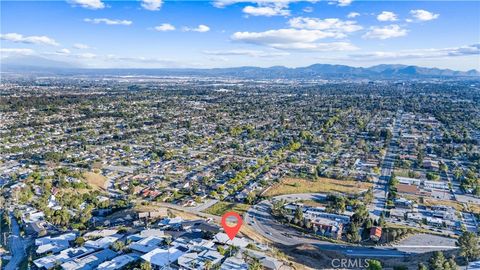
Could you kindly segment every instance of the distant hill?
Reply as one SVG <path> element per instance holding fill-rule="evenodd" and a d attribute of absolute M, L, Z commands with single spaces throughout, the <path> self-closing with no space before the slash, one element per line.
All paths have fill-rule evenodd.
<path fill-rule="evenodd" d="M 87 75 L 116 75 L 120 76 L 129 75 L 164 76 L 207 76 L 230 77 L 250 79 L 346 79 L 369 78 L 370 79 L 423 78 L 479 77 L 480 77 L 480 72 L 476 70 L 472 70 L 464 72 L 447 69 L 430 68 L 414 66 L 383 64 L 366 68 L 360 67 L 353 67 L 344 65 L 316 64 L 305 67 L 291 68 L 280 66 L 276 66 L 265 68 L 245 66 L 246 67 L 200 69 L 187 68 L 173 69 L 168 68 L 156 69 L 87 69 L 62 62 L 54 61 L 39 57 L 26 56 L 21 58 L 7 59 L 2 59 L 1 66 L 1 72 L 32 73 L 74 75 L 82 74 Z"/>

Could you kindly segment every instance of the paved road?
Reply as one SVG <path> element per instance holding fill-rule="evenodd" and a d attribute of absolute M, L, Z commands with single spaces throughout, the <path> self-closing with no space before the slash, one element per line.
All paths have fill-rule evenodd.
<path fill-rule="evenodd" d="M 263 236 L 273 242 L 285 245 L 312 244 L 320 249 L 341 252 L 348 256 L 359 257 L 405 257 L 408 253 L 406 252 L 398 251 L 392 248 L 386 247 L 377 247 L 373 248 L 358 246 L 342 245 L 320 240 L 307 234 L 303 234 L 292 228 L 286 225 L 281 224 L 274 219 L 270 214 L 271 209 L 271 205 L 266 199 L 248 210 L 244 218 L 245 222 L 249 224 L 254 229 Z M 297 194 L 293 195 L 278 196 L 283 199 L 310 198 L 323 195 L 309 194 Z"/>
<path fill-rule="evenodd" d="M 18 223 L 11 213 L 11 234 L 9 237 L 9 241 L 10 251 L 12 255 L 11 259 L 4 269 L 7 270 L 13 270 L 17 269 L 22 261 L 26 256 L 26 242 L 20 235 L 20 228 Z"/>
<path fill-rule="evenodd" d="M 220 217 L 199 211 L 196 207 L 185 207 L 170 203 L 158 202 L 150 202 L 152 206 L 153 205 L 169 208 L 185 212 L 194 214 L 204 218 L 209 218 L 213 220 L 219 221 Z"/>
<path fill-rule="evenodd" d="M 328 250 L 340 252 L 348 256 L 357 257 L 404 257 L 412 253 L 421 253 L 433 250 L 439 250 L 456 249 L 454 240 L 447 238 L 428 235 L 425 239 L 420 236 L 411 238 L 418 241 L 403 241 L 400 245 L 390 246 L 365 247 L 356 245 L 338 244 L 320 240 L 310 235 L 301 233 L 295 229 L 280 223 L 271 215 L 271 203 L 266 199 L 248 210 L 244 217 L 244 221 L 260 234 L 273 242 L 285 245 L 311 244 L 323 250 Z M 278 196 L 273 199 L 282 199 L 289 201 L 317 198 L 324 196 L 323 194 L 297 194 Z"/>
<path fill-rule="evenodd" d="M 280 223 L 270 214 L 272 205 L 269 201 L 265 200 L 250 208 L 244 215 L 244 223 L 249 225 L 254 230 L 265 238 L 275 243 L 291 246 L 308 243 L 313 245 L 323 250 L 328 250 L 340 252 L 348 256 L 357 257 L 404 257 L 411 253 L 410 251 L 397 250 L 397 247 L 384 246 L 372 247 L 367 247 L 351 245 L 337 244 L 320 240 L 310 235 L 301 233 L 295 229 Z M 196 214 L 207 218 L 211 218 L 219 222 L 219 217 L 201 212 L 195 208 L 178 206 L 174 204 L 153 202 L 153 204 Z M 275 199 L 283 199 L 287 201 L 292 201 L 310 199 L 319 199 L 325 196 L 324 194 L 307 193 L 309 194 L 298 194 L 286 195 L 275 197 Z"/>
<path fill-rule="evenodd" d="M 378 219 L 384 211 L 387 200 L 387 196 L 388 184 L 390 180 L 396 156 L 397 148 L 396 142 L 397 142 L 401 125 L 401 112 L 397 112 L 393 124 L 392 138 L 386 150 L 386 153 L 382 161 L 381 168 L 381 176 L 374 180 L 373 192 L 374 198 L 372 204 L 369 205 L 370 216 L 374 219 Z"/>
<path fill-rule="evenodd" d="M 204 203 L 194 207 L 190 207 L 195 211 L 199 212 L 203 211 L 212 206 L 218 202 L 218 200 L 214 199 L 208 199 L 210 200 L 206 200 Z"/>

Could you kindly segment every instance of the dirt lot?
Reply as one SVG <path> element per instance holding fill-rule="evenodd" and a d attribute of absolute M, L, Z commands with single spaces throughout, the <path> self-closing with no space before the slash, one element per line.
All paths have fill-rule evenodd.
<path fill-rule="evenodd" d="M 296 269 L 339 269 L 332 267 L 332 260 L 337 259 L 374 259 L 379 260 L 382 264 L 384 269 L 391 269 L 395 266 L 405 266 L 412 270 L 418 269 L 418 263 L 423 262 L 423 263 L 428 262 L 433 253 L 416 254 L 401 258 L 386 258 L 382 257 L 378 258 L 374 258 L 348 257 L 340 253 L 332 251 L 321 250 L 309 244 L 302 244 L 304 245 L 290 246 L 278 246 L 279 249 L 285 253 L 291 261 L 295 263 L 295 265 L 301 264 L 305 266 Z M 446 251 L 444 253 L 446 257 L 450 257 L 451 255 L 456 253 L 456 251 Z"/>
<path fill-rule="evenodd" d="M 85 172 L 84 175 L 85 178 L 88 183 L 93 186 L 105 190 L 106 188 L 106 177 L 100 174 L 92 172 Z"/>
<path fill-rule="evenodd" d="M 274 185 L 263 194 L 263 195 L 271 197 L 279 195 L 303 193 L 324 193 L 335 192 L 349 194 L 356 194 L 361 191 L 365 191 L 372 187 L 372 183 L 359 182 L 355 181 L 343 180 L 338 180 L 326 178 L 321 178 L 314 180 L 310 180 L 295 178 L 285 178 L 278 183 Z"/>

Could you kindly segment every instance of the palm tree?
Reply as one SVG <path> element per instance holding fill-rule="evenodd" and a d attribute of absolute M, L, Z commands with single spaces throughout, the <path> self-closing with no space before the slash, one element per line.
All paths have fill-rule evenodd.
<path fill-rule="evenodd" d="M 172 239 L 170 238 L 166 238 L 165 241 L 167 245 L 167 256 L 168 264 L 167 264 L 169 267 L 170 263 L 170 244 L 172 243 Z"/>
<path fill-rule="evenodd" d="M 205 270 L 210 270 L 212 268 L 213 264 L 211 260 L 207 260 L 206 259 L 205 264 L 204 266 Z"/>
<path fill-rule="evenodd" d="M 232 253 L 236 254 L 238 252 L 239 248 L 240 247 L 235 246 L 231 245 L 233 246 L 230 246 L 229 251 L 230 249 L 230 256 L 232 256 Z"/>
<path fill-rule="evenodd" d="M 248 270 L 262 270 L 263 268 L 262 264 L 260 263 L 259 259 L 255 258 L 254 257 L 250 263 L 249 262 Z"/>

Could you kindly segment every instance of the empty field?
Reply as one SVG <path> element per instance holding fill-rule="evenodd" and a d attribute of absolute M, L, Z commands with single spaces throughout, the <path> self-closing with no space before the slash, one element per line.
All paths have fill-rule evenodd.
<path fill-rule="evenodd" d="M 88 183 L 93 186 L 96 187 L 103 189 L 106 189 L 106 181 L 107 179 L 103 175 L 92 172 L 85 172 L 84 175 L 85 178 Z"/>
<path fill-rule="evenodd" d="M 281 195 L 303 193 L 326 193 L 335 192 L 349 194 L 356 194 L 360 192 L 368 190 L 368 188 L 372 187 L 371 183 L 360 182 L 347 180 L 338 180 L 326 178 L 321 178 L 314 180 L 309 180 L 297 178 L 285 178 L 265 192 L 264 196 L 271 197 Z"/>
<path fill-rule="evenodd" d="M 249 209 L 250 205 L 238 203 L 221 202 L 217 202 L 217 203 L 210 207 L 203 212 L 214 215 L 221 216 L 227 212 L 232 211 L 236 212 L 241 215 L 242 215 Z"/>

